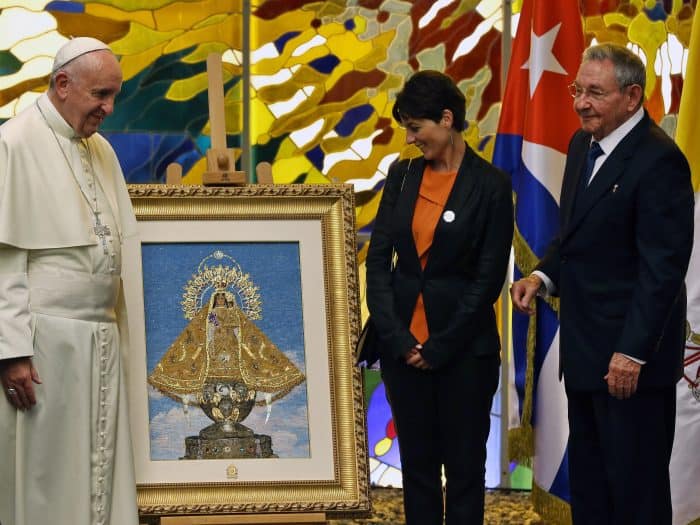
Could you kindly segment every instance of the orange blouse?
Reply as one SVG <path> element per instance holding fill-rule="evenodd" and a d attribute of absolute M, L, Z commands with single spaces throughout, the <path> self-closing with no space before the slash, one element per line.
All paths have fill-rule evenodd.
<path fill-rule="evenodd" d="M 445 205 L 456 179 L 457 171 L 443 172 L 436 172 L 431 167 L 426 165 L 414 211 L 412 230 L 417 251 L 422 268 L 425 269 L 436 226 L 442 215 Z M 410 326 L 410 332 L 421 344 L 428 340 L 429 334 L 422 293 L 417 298 Z"/>

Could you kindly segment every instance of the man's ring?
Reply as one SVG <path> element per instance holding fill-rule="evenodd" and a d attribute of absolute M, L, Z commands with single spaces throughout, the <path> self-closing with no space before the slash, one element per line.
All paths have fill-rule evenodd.
<path fill-rule="evenodd" d="M 6 391 L 8 395 L 15 395 L 17 392 L 15 388 L 9 387 L 11 388 L 7 388 Z"/>

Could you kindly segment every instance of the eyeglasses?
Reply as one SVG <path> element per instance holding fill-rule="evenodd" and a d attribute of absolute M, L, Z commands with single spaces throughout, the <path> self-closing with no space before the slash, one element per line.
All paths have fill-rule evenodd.
<path fill-rule="evenodd" d="M 598 101 L 602 100 L 615 90 L 605 91 L 598 88 L 584 88 L 575 83 L 575 82 L 567 86 L 569 94 L 575 99 L 577 99 L 585 95 L 594 100 Z M 619 90 L 622 90 L 625 86 Z"/>

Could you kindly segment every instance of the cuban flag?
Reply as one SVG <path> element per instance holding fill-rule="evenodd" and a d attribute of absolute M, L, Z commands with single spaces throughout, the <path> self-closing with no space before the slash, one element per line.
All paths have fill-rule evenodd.
<path fill-rule="evenodd" d="M 515 279 L 530 273 L 558 231 L 559 219 L 559 200 L 568 143 L 572 135 L 580 126 L 567 86 L 574 81 L 584 47 L 582 22 L 578 0 L 524 0 L 513 45 L 493 158 L 493 163 L 511 174 L 515 201 L 516 232 L 514 237 Z M 531 320 L 525 315 L 515 313 L 513 317 L 513 343 L 515 378 L 522 426 L 511 433 L 511 449 L 520 442 L 520 456 L 533 455 L 533 498 L 536 510 L 547 520 L 548 509 L 568 510 L 569 495 L 567 454 L 568 428 L 566 398 L 563 383 L 559 381 L 558 321 L 558 302 L 538 300 L 536 317 Z M 531 333 L 528 349 L 528 327 Z"/>

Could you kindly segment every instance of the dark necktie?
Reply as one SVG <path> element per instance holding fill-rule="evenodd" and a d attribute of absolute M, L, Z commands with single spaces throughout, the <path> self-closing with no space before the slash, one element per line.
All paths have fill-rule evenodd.
<path fill-rule="evenodd" d="M 591 144 L 587 154 L 587 157 L 584 171 L 581 178 L 581 186 L 585 189 L 589 185 L 596 159 L 604 153 L 598 142 L 594 141 Z"/>

